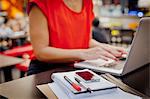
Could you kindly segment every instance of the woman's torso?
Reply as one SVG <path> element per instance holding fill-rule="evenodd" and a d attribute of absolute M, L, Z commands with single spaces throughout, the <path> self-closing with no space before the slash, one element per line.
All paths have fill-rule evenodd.
<path fill-rule="evenodd" d="M 63 0 L 32 0 L 33 3 L 37 4 L 44 14 L 46 16 L 48 24 L 49 34 L 49 46 L 56 47 L 56 48 L 73 49 L 79 49 L 88 48 L 89 46 L 90 36 L 91 28 L 91 24 L 94 17 L 92 10 L 92 0 L 83 0 L 83 6 L 81 12 L 79 12 L 79 13 L 72 10 L 65 4 Z"/>

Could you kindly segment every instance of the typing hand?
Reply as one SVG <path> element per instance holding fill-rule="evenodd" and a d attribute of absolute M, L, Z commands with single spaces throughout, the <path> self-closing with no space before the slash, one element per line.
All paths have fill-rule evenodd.
<path fill-rule="evenodd" d="M 111 45 L 105 44 L 101 46 L 102 48 L 113 55 L 118 58 L 121 58 L 123 54 L 124 55 L 127 54 L 127 53 L 124 48 L 120 47 L 113 46 Z"/>
<path fill-rule="evenodd" d="M 108 57 L 110 59 L 117 60 L 117 58 L 114 54 L 110 53 L 110 50 L 109 52 L 107 48 L 107 50 L 101 47 L 96 47 L 87 49 L 83 52 L 82 52 L 80 56 L 82 60 L 91 60 L 100 58 L 101 59 L 108 60 Z"/>

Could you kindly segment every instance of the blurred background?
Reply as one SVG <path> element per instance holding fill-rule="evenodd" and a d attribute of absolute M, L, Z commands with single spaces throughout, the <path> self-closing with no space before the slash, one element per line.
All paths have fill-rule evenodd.
<path fill-rule="evenodd" d="M 24 61 L 18 64 L 11 64 L 8 66 L 0 66 L 0 83 L 20 78 L 26 76 L 26 72 L 28 69 L 29 63 L 34 57 L 32 47 L 30 43 L 29 30 L 29 23 L 28 16 L 26 12 L 27 6 L 27 1 L 29 0 L 0 0 L 0 55 L 5 55 L 9 56 L 23 59 Z M 129 47 L 132 41 L 134 36 L 136 33 L 135 32 L 138 26 L 138 23 L 142 17 L 149 17 L 150 15 L 150 0 L 93 0 L 94 8 L 94 12 L 96 17 L 93 21 L 93 26 L 92 30 L 93 38 L 100 42 L 107 43 L 113 45 L 127 48 L 128 47 Z M 0 64 L 2 64 L 2 57 L 0 57 Z"/>

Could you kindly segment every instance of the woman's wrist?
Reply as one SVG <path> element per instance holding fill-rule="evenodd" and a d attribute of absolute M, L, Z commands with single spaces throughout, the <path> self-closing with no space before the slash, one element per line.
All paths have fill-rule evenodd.
<path fill-rule="evenodd" d="M 81 49 L 77 50 L 73 53 L 74 55 L 77 59 L 78 60 L 84 60 L 85 58 L 84 59 L 85 53 L 86 53 L 88 49 Z"/>

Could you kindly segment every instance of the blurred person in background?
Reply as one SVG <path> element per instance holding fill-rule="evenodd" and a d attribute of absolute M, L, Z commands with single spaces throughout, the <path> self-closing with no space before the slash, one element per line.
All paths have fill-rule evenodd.
<path fill-rule="evenodd" d="M 98 18 L 95 18 L 93 21 L 92 26 L 93 24 L 92 35 L 93 39 L 94 39 L 99 42 L 104 43 L 110 43 L 108 39 L 108 35 L 106 33 L 105 29 L 102 28 L 100 22 Z"/>
<path fill-rule="evenodd" d="M 30 30 L 31 43 L 32 43 L 34 51 L 34 53 L 36 57 L 35 59 L 31 61 L 28 72 L 28 75 L 34 74 L 45 71 L 47 70 L 56 68 L 58 66 L 68 66 L 72 65 L 75 61 L 88 60 L 100 58 L 106 60 L 109 58 L 116 60 L 119 56 L 120 58 L 123 53 L 125 53 L 124 49 L 97 42 L 93 39 L 92 38 L 91 30 L 92 24 L 94 17 L 92 0 L 29 0 L 28 7 L 29 20 Z"/>

